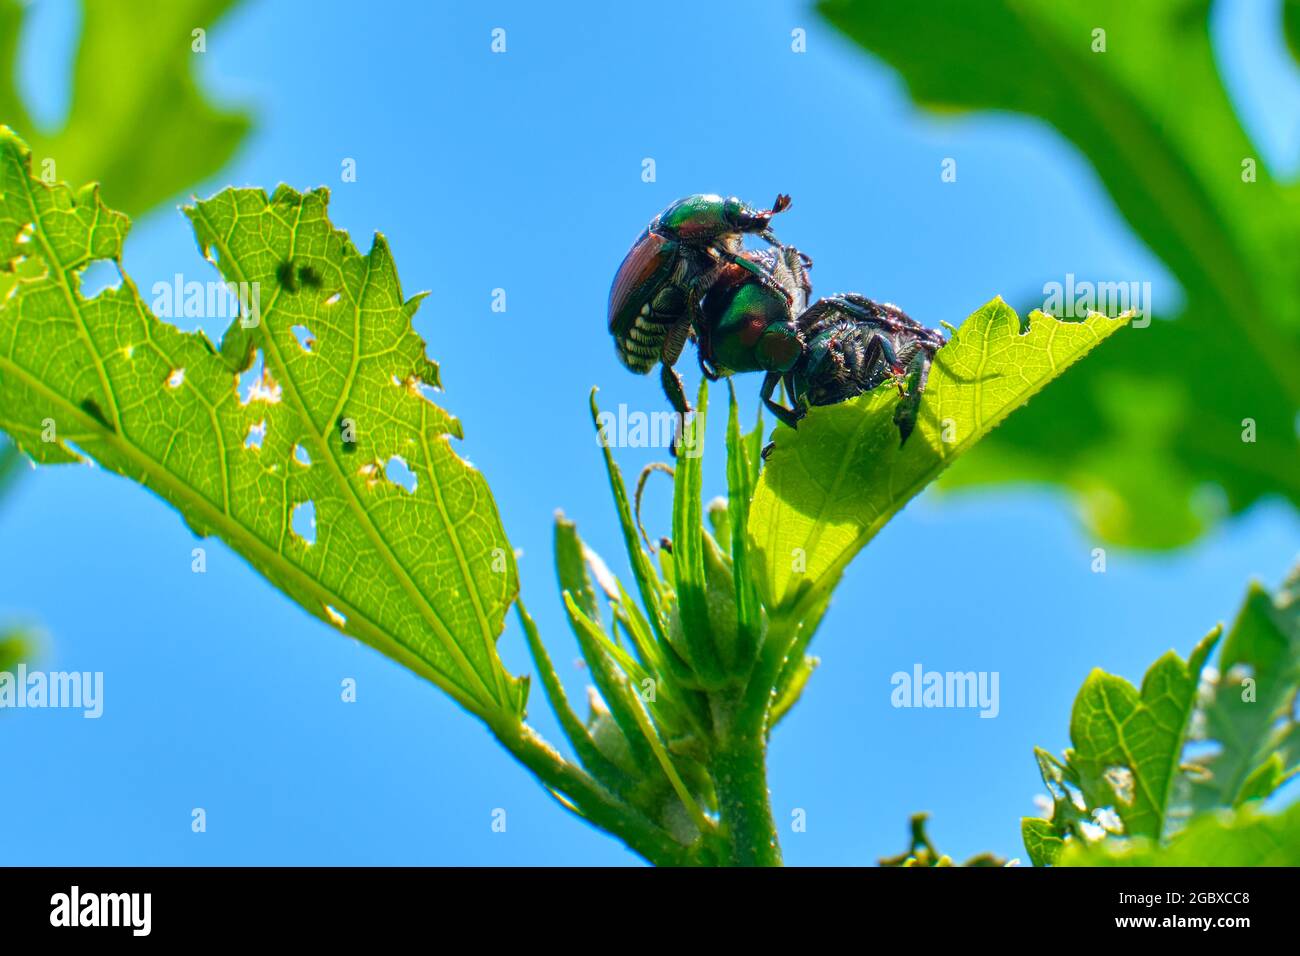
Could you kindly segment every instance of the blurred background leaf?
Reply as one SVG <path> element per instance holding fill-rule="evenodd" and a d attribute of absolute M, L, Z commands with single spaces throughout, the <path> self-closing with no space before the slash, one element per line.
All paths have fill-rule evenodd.
<path fill-rule="evenodd" d="M 31 649 L 30 637 L 26 631 L 14 628 L 10 628 L 0 632 L 0 672 L 10 671 L 15 665 L 26 658 Z"/>
<path fill-rule="evenodd" d="M 876 0 L 820 0 L 819 10 L 838 29 L 901 72 L 916 103 L 937 110 L 1007 109 L 1045 119 L 1084 153 L 1128 223 L 1169 268 L 1182 287 L 1185 305 L 1176 315 L 1158 302 L 1150 326 L 1119 338 L 1083 368 L 1070 371 L 951 471 L 947 486 L 1033 481 L 1059 483 L 1079 495 L 1089 527 L 1107 541 L 1142 548 L 1168 548 L 1190 542 L 1214 519 L 1201 494 L 1207 485 L 1222 489 L 1226 507 L 1234 515 L 1272 494 L 1300 505 L 1300 450 L 1296 435 L 1300 358 L 1300 202 L 1295 184 L 1275 181 L 1239 122 L 1222 84 L 1210 40 L 1208 0 L 1100 0 L 1086 6 L 1043 0 L 916 0 L 905 5 Z M 1289 0 L 1285 19 L 1293 49 L 1300 34 L 1300 10 Z M 1254 421 L 1255 442 L 1242 441 L 1245 419 Z"/>
<path fill-rule="evenodd" d="M 206 31 L 239 0 L 83 0 L 80 39 L 73 71 L 70 108 L 60 130 L 38 129 L 20 97 L 15 80 L 16 62 L 30 5 L 17 0 L 0 0 L 0 122 L 18 131 L 30 145 L 38 172 L 46 159 L 54 159 L 54 176 L 62 182 L 101 182 L 105 201 L 134 217 L 216 173 L 232 156 L 251 126 L 247 115 L 215 107 L 205 98 L 195 82 L 197 31 Z"/>
<path fill-rule="evenodd" d="M 1076 841 L 1063 852 L 1059 866 L 1149 866 L 1172 867 L 1201 866 L 1249 866 L 1286 867 L 1300 866 L 1300 803 L 1274 815 L 1260 813 L 1257 808 L 1247 808 L 1235 813 L 1224 811 L 1199 817 L 1181 834 L 1165 846 L 1146 839 L 1131 841 L 1102 841 L 1090 844 Z"/>
<path fill-rule="evenodd" d="M 1300 61 L 1300 0 L 1284 0 L 1283 9 L 1283 16 L 1284 30 L 1287 42 L 1293 55 Z"/>

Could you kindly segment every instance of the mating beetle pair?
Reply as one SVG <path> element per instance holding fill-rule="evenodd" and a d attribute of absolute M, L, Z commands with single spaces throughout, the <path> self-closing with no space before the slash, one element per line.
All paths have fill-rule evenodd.
<path fill-rule="evenodd" d="M 744 253 L 742 235 L 752 233 L 776 245 L 770 226 L 771 218 L 789 207 L 789 196 L 779 195 L 770 210 L 755 209 L 737 199 L 710 195 L 694 195 L 675 202 L 657 215 L 629 250 L 615 277 L 609 297 L 608 320 L 620 360 L 631 370 L 645 375 L 659 362 L 663 387 L 676 412 L 684 416 L 690 409 L 680 377 L 673 368 L 687 340 L 697 334 L 701 325 L 700 304 L 723 271 L 730 267 L 751 275 L 762 288 L 783 299 L 789 296 L 766 269 Z"/>
<path fill-rule="evenodd" d="M 851 292 L 824 298 L 809 307 L 811 260 L 793 247 L 780 244 L 770 230 L 771 217 L 789 207 L 789 197 L 781 195 L 771 210 L 756 210 L 733 198 L 699 194 L 674 203 L 656 217 L 627 254 L 611 289 L 608 324 L 622 362 L 643 375 L 662 361 L 662 382 L 675 411 L 683 415 L 690 410 L 678 374 L 672 369 L 688 338 L 696 340 L 702 372 L 710 379 L 750 370 L 767 372 L 761 395 L 766 406 L 784 423 L 795 428 L 809 406 L 835 404 L 892 379 L 903 396 L 894 418 L 904 443 L 915 426 L 919 404 L 935 352 L 945 344 L 943 334 L 920 325 L 896 307 Z M 772 246 L 768 250 L 746 251 L 742 245 L 744 233 L 757 234 Z M 778 383 L 783 383 L 794 408 L 785 408 L 771 399 Z"/>

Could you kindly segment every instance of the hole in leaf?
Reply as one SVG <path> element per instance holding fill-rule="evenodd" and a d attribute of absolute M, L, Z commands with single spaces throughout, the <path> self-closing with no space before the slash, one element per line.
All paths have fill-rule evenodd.
<path fill-rule="evenodd" d="M 324 610 L 331 623 L 340 629 L 344 629 L 347 621 L 346 617 L 330 605 L 325 605 Z"/>
<path fill-rule="evenodd" d="M 332 306 L 336 304 L 340 301 L 340 293 L 336 292 L 330 296 L 325 300 L 324 305 L 328 306 Z"/>
<path fill-rule="evenodd" d="M 1131 769 L 1123 766 L 1113 766 L 1105 770 L 1103 776 L 1120 802 L 1126 806 L 1131 806 L 1135 798 L 1135 778 Z"/>
<path fill-rule="evenodd" d="M 266 433 L 267 427 L 267 421 L 264 419 L 249 428 L 244 444 L 244 448 L 251 448 L 255 450 L 260 450 L 262 446 Z"/>
<path fill-rule="evenodd" d="M 313 501 L 306 501 L 294 505 L 291 513 L 290 526 L 294 534 L 310 546 L 316 541 L 316 530 L 315 509 Z"/>
<path fill-rule="evenodd" d="M 179 388 L 183 383 L 185 378 L 185 368 L 178 368 L 172 370 L 166 380 L 166 388 L 173 389 Z"/>
<path fill-rule="evenodd" d="M 26 223 L 20 227 L 15 239 L 16 244 L 22 245 L 29 244 L 35 233 L 34 224 Z"/>
<path fill-rule="evenodd" d="M 310 456 L 306 449 L 300 444 L 296 444 L 294 448 L 294 459 L 300 464 L 307 467 L 311 466 L 311 461 Z"/>
<path fill-rule="evenodd" d="M 1184 747 L 1180 760 L 1182 769 L 1192 778 L 1208 779 L 1213 776 L 1212 767 L 1222 754 L 1222 746 L 1215 740 L 1190 740 Z"/>
<path fill-rule="evenodd" d="M 294 325 L 291 330 L 297 339 L 299 346 L 306 352 L 311 353 L 314 351 L 315 341 L 314 336 L 310 329 L 303 325 Z"/>
<path fill-rule="evenodd" d="M 238 386 L 241 396 L 241 404 L 246 405 L 255 402 L 278 403 L 281 399 L 282 389 L 271 377 L 265 366 L 262 350 L 257 350 L 255 359 L 248 369 L 240 377 Z"/>
<path fill-rule="evenodd" d="M 417 477 L 401 456 L 392 456 L 385 465 L 384 472 L 389 481 L 402 487 L 409 493 L 414 493 L 417 485 Z"/>
<path fill-rule="evenodd" d="M 1107 832 L 1114 834 L 1122 834 L 1124 830 L 1123 822 L 1112 806 L 1093 809 L 1093 822 Z"/>
<path fill-rule="evenodd" d="M 1082 793 L 1078 788 L 1066 781 L 1061 780 L 1060 783 L 1066 797 L 1075 808 L 1081 811 L 1087 811 L 1087 804 Z"/>
<path fill-rule="evenodd" d="M 108 290 L 116 290 L 122 283 L 122 274 L 116 261 L 109 259 L 93 261 L 78 274 L 78 290 L 84 298 L 91 299 Z"/>
<path fill-rule="evenodd" d="M 1240 685 L 1246 680 L 1254 677 L 1254 667 L 1248 663 L 1242 662 L 1237 662 L 1232 665 L 1226 673 L 1224 683 L 1227 685 Z"/>

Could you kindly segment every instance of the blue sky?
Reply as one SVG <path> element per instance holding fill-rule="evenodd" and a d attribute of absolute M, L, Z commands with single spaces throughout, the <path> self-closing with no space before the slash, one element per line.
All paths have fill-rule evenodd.
<path fill-rule="evenodd" d="M 552 512 L 562 507 L 597 551 L 622 570 L 621 545 L 584 403 L 594 383 L 607 407 L 661 408 L 658 383 L 620 368 L 604 328 L 608 284 L 628 245 L 653 214 L 679 195 L 718 190 L 765 204 L 780 190 L 795 197 L 779 234 L 813 254 L 818 292 L 852 289 L 899 304 L 930 325 L 957 321 L 998 293 L 1017 304 L 1063 274 L 1151 280 L 1160 303 L 1179 295 L 1162 266 L 1132 237 L 1085 161 L 1043 124 L 1013 116 L 926 117 L 913 110 L 896 75 L 832 33 L 802 3 L 656 3 L 653 10 L 611 4 L 268 3 L 251 1 L 212 33 L 199 72 L 216 99 L 253 110 L 257 129 L 231 165 L 196 192 L 233 184 L 332 187 L 332 218 L 364 248 L 377 229 L 389 238 L 407 293 L 431 290 L 415 321 L 444 370 L 445 403 L 465 424 L 464 454 L 487 475 L 520 561 L 524 594 L 574 695 L 584 682 L 557 597 L 549 554 Z M 637 862 L 626 849 L 566 814 L 466 716 L 432 686 L 306 616 L 217 541 L 208 542 L 208 573 L 191 574 L 193 538 L 173 511 L 131 484 L 86 466 L 28 474 L 0 513 L 0 614 L 38 623 L 47 635 L 38 667 L 105 672 L 104 717 L 85 721 L 76 712 L 30 711 L 2 714 L 4 862 L 66 864 L 617 864 Z M 1111 552 L 1106 575 L 1090 573 L 1092 547 L 1068 499 L 1048 489 L 1006 489 L 912 503 L 851 566 L 814 649 L 823 660 L 802 702 L 774 737 L 770 759 L 774 808 L 790 864 L 864 864 L 904 848 L 909 813 L 931 810 L 933 837 L 954 856 L 990 849 L 1019 857 L 1018 821 L 1041 790 L 1031 747 L 1065 747 L 1070 701 L 1093 665 L 1134 678 L 1169 646 L 1185 653 L 1211 625 L 1232 615 L 1251 576 L 1275 584 L 1296 557 L 1300 521 L 1283 505 L 1265 503 L 1182 552 L 1152 556 Z M 1270 163 L 1293 172 L 1300 149 L 1295 72 L 1270 29 L 1270 4 L 1241 2 L 1216 14 L 1216 40 L 1229 88 Z M 964 710 L 894 710 L 889 675 L 919 663 L 928 669 L 999 671 L 1002 709 L 993 721 Z M 125 263 L 142 288 L 180 271 L 206 279 L 183 217 L 170 204 L 135 224 Z M 23 85 L 47 119 L 65 102 L 70 3 L 42 0 Z M 511 672 L 531 670 L 513 619 L 500 643 Z M 667 529 L 667 483 L 650 486 L 649 526 Z M 619 453 L 627 475 L 661 454 L 632 448 Z M 718 453 L 707 461 L 707 496 L 726 487 Z M 559 735 L 537 691 L 532 719 L 553 740 Z M 339 681 L 356 678 L 358 702 L 340 703 Z M 507 30 L 507 54 L 489 52 L 492 28 Z M 957 158 L 958 182 L 940 183 L 940 163 Z M 807 53 L 790 52 L 791 29 L 807 30 Z M 208 832 L 191 833 L 192 808 L 206 809 Z M 739 393 L 752 411 L 759 382 L 741 380 Z M 793 809 L 806 810 L 807 832 L 788 832 Z M 507 809 L 507 832 L 492 832 L 493 809 Z M 506 289 L 507 312 L 490 310 L 494 288 Z M 339 181 L 346 158 L 356 160 L 357 182 Z M 641 181 L 645 157 L 656 160 L 656 182 Z"/>

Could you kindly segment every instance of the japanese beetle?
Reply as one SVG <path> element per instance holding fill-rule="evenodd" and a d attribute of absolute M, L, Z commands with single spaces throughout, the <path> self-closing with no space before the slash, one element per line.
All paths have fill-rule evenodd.
<path fill-rule="evenodd" d="M 682 416 L 691 410 L 680 377 L 673 368 L 688 338 L 698 326 L 700 304 L 722 270 L 729 265 L 748 271 L 758 283 L 785 298 L 790 295 L 755 262 L 744 256 L 743 234 L 754 234 L 775 245 L 776 241 L 769 228 L 771 218 L 789 207 L 790 197 L 779 194 L 771 209 L 756 209 L 735 198 L 701 194 L 677 200 L 657 215 L 628 251 L 612 283 L 608 306 L 608 326 L 621 362 L 630 370 L 644 375 L 661 362 L 661 381 L 674 410 Z"/>
<path fill-rule="evenodd" d="M 746 258 L 760 266 L 783 290 L 783 295 L 776 295 L 765 285 L 753 280 L 751 271 L 736 265 L 724 268 L 701 304 L 702 321 L 696 330 L 698 351 L 702 372 L 711 380 L 737 373 L 759 371 L 783 373 L 792 369 L 802 353 L 803 341 L 795 319 L 806 307 L 812 291 L 808 271 L 812 263 L 808 257 L 791 246 L 779 246 L 772 249 L 745 253 Z"/>
<path fill-rule="evenodd" d="M 894 305 L 877 303 L 856 293 L 845 293 L 821 299 L 797 318 L 804 345 L 798 361 L 788 373 L 768 372 L 760 397 L 777 418 L 794 429 L 806 414 L 809 406 L 835 404 L 872 389 L 892 378 L 902 397 L 893 417 L 903 444 L 916 426 L 919 405 L 935 353 L 947 342 L 942 333 L 923 326 Z M 785 408 L 771 399 L 778 382 L 783 381 L 794 408 Z"/>

